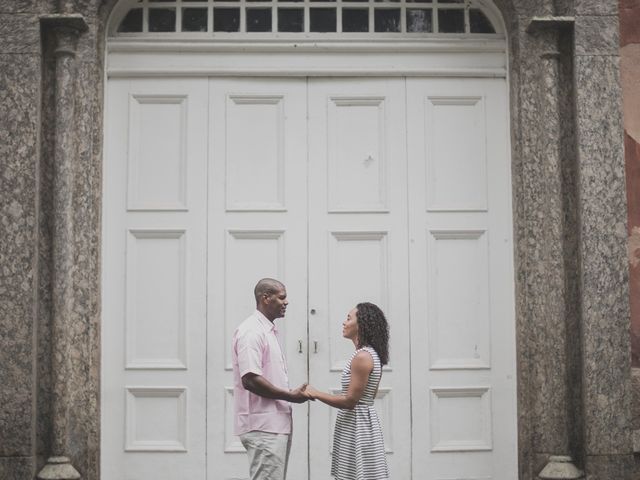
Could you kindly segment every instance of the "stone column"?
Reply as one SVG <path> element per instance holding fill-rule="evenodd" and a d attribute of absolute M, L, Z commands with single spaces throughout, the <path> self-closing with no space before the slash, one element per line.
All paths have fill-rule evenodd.
<path fill-rule="evenodd" d="M 51 365 L 52 387 L 52 421 L 53 427 L 52 456 L 38 475 L 40 479 L 51 479 L 68 480 L 81 478 L 65 455 L 68 451 L 69 425 L 73 412 L 69 409 L 71 390 L 72 375 L 70 352 L 73 339 L 68 323 L 73 311 L 73 270 L 74 266 L 73 237 L 73 194 L 74 168 L 77 152 L 75 125 L 76 67 L 76 51 L 78 36 L 88 28 L 82 16 L 69 14 L 41 16 L 42 29 L 51 29 L 56 45 L 56 68 L 54 157 L 52 257 L 52 352 Z"/>
<path fill-rule="evenodd" d="M 582 312 L 581 329 L 582 369 L 581 373 L 585 432 L 584 446 L 585 468 L 589 480 L 631 480 L 632 476 L 632 456 L 630 400 L 631 394 L 628 269 L 626 245 L 626 211 L 623 136 L 619 71 L 618 11 L 616 0 L 576 0 L 575 49 L 574 66 L 575 72 L 577 147 L 579 171 L 580 248 L 579 252 Z"/>
<path fill-rule="evenodd" d="M 570 305 L 573 295 L 566 275 L 570 269 L 566 262 L 571 243 L 566 230 L 572 224 L 567 219 L 571 206 L 572 192 L 567 190 L 565 169 L 563 123 L 572 120 L 572 111 L 568 111 L 561 92 L 564 79 L 561 70 L 561 52 L 559 48 L 562 30 L 572 27 L 573 21 L 570 17 L 534 17 L 527 30 L 537 40 L 540 53 L 539 68 L 537 83 L 539 88 L 538 109 L 541 121 L 537 131 L 539 171 L 541 177 L 538 194 L 544 205 L 544 211 L 538 221 L 544 243 L 536 246 L 536 256 L 540 262 L 539 285 L 540 297 L 536 306 L 536 344 L 538 351 L 532 367 L 537 389 L 533 403 L 533 412 L 536 420 L 534 439 L 534 448 L 537 454 L 549 459 L 539 474 L 539 479 L 574 479 L 583 478 L 582 474 L 573 464 L 571 457 L 570 430 L 573 420 L 569 413 L 572 409 L 572 397 L 570 393 L 570 377 L 575 369 L 570 353 L 572 346 L 571 340 L 573 333 L 570 328 L 572 312 Z"/>

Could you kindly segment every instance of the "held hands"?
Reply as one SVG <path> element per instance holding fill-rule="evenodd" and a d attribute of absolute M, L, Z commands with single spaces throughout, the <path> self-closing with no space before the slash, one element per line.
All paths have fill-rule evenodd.
<path fill-rule="evenodd" d="M 315 400 L 316 399 L 319 392 L 316 388 L 310 385 L 306 385 L 306 387 L 303 392 L 307 399 L 311 400 Z"/>
<path fill-rule="evenodd" d="M 305 389 L 308 387 L 306 382 L 297 388 L 290 391 L 290 397 L 289 401 L 292 403 L 303 403 L 311 399 L 305 393 Z"/>

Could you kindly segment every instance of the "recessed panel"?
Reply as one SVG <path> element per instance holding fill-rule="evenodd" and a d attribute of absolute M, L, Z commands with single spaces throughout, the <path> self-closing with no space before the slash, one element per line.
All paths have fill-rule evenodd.
<path fill-rule="evenodd" d="M 386 209 L 386 175 L 385 144 L 386 130 L 383 98 L 334 98 L 330 99 L 328 117 L 328 166 L 329 170 L 328 181 L 328 203 L 330 211 L 380 211 Z"/>
<path fill-rule="evenodd" d="M 427 210 L 434 210 L 482 211 L 487 209 L 487 180 L 485 119 L 483 97 L 431 97 L 427 99 L 426 112 L 427 118 L 425 124 L 427 128 L 425 135 L 426 143 L 425 160 L 427 164 L 426 172 Z"/>
<path fill-rule="evenodd" d="M 226 128 L 227 210 L 251 210 L 256 211 L 284 209 L 284 143 L 285 142 L 283 96 L 241 96 L 229 96 L 227 103 Z"/>
<path fill-rule="evenodd" d="M 187 164 L 187 100 L 187 96 L 131 95 L 130 101 L 129 149 L 128 166 L 128 210 L 183 210 L 187 208 L 186 192 Z"/>
<path fill-rule="evenodd" d="M 467 388 L 431 388 L 431 402 L 430 409 L 432 448 L 432 452 L 469 451 L 483 451 L 492 449 L 490 395 L 488 387 L 471 387 Z"/>
<path fill-rule="evenodd" d="M 154 387 L 127 387 L 126 392 L 126 451 L 173 451 L 178 452 L 187 450 L 186 440 L 187 436 L 186 427 L 187 409 L 186 388 L 178 387 L 174 388 Z"/>
<path fill-rule="evenodd" d="M 186 235 L 185 231 L 131 230 L 128 234 L 127 248 L 126 315 L 126 367 L 130 369 L 179 369 L 186 368 L 186 304 L 185 300 L 186 276 L 185 254 L 186 250 Z"/>
<path fill-rule="evenodd" d="M 225 281 L 225 327 L 226 331 L 225 352 L 225 367 L 228 371 L 232 368 L 230 347 L 233 333 L 236 327 L 254 311 L 256 306 L 253 290 L 257 282 L 262 278 L 268 277 L 284 281 L 282 274 L 284 270 L 284 231 L 279 231 L 227 231 Z M 281 322 L 277 324 L 280 335 L 284 336 L 285 325 Z"/>
<path fill-rule="evenodd" d="M 218 420 L 224 420 L 224 451 L 227 453 L 245 453 L 246 451 L 240 440 L 239 436 L 234 434 L 234 395 L 233 397 L 234 388 L 229 386 L 230 387 L 224 387 L 224 412 L 218 412 L 223 415 L 218 415 Z M 220 421 L 216 421 L 216 425 L 220 425 Z"/>
<path fill-rule="evenodd" d="M 387 248 L 387 232 L 332 232 L 330 237 L 329 264 L 329 306 L 329 339 L 331 350 L 330 359 L 332 371 L 341 371 L 354 350 L 352 342 L 342 337 L 342 323 L 351 309 L 361 302 L 373 302 L 384 311 L 387 304 L 388 281 Z"/>
<path fill-rule="evenodd" d="M 431 231 L 429 237 L 428 259 L 429 269 L 429 313 L 428 318 L 430 363 L 431 369 L 467 369 L 490 368 L 490 338 L 488 257 L 486 235 L 484 231 Z"/>

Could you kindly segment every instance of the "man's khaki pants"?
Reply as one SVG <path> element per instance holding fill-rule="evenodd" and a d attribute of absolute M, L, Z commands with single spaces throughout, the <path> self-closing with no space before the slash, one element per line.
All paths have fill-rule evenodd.
<path fill-rule="evenodd" d="M 250 480 L 285 480 L 289 455 L 291 446 L 291 435 L 285 434 L 279 434 L 257 431 L 252 431 L 240 435 L 240 440 L 247 451 L 250 467 Z"/>

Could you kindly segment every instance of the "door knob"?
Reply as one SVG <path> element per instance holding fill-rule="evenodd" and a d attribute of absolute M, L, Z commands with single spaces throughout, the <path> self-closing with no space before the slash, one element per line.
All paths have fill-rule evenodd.
<path fill-rule="evenodd" d="M 311 315 L 315 315 L 316 313 L 316 309 L 312 308 L 311 310 L 310 308 L 310 313 Z"/>

